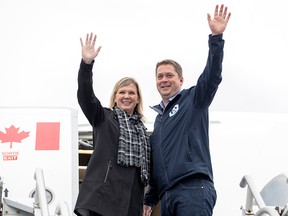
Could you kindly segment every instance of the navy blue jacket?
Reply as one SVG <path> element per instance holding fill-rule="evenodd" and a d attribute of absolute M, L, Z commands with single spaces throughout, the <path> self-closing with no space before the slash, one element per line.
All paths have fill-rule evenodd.
<path fill-rule="evenodd" d="M 224 41 L 221 35 L 213 36 L 209 35 L 209 53 L 205 69 L 198 79 L 197 84 L 188 89 L 183 89 L 167 106 L 164 111 L 159 105 L 152 107 L 158 114 L 155 120 L 153 133 L 151 134 L 150 139 L 152 150 L 152 165 L 151 169 L 152 177 L 152 181 L 145 196 L 144 203 L 153 207 L 159 200 L 165 191 L 166 191 L 172 186 L 186 177 L 198 173 L 206 174 L 213 183 L 213 174 L 209 146 L 209 122 L 208 109 L 214 97 L 222 78 L 221 74 L 222 68 Z"/>

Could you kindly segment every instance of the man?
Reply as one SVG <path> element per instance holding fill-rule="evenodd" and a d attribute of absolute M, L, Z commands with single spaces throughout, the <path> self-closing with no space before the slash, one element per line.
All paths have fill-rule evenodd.
<path fill-rule="evenodd" d="M 212 167 L 209 146 L 209 139 L 208 134 L 209 120 L 208 109 L 214 97 L 222 78 L 222 66 L 224 42 L 222 37 L 231 15 L 227 7 L 216 5 L 213 20 L 208 13 L 208 23 L 211 30 L 209 37 L 209 52 L 206 66 L 203 72 L 198 79 L 197 84 L 188 89 L 180 90 L 183 83 L 182 67 L 175 61 L 171 60 L 164 60 L 156 64 L 156 80 L 157 88 L 162 98 L 161 104 L 152 107 L 158 114 L 155 120 L 154 130 L 150 138 L 152 149 L 152 180 L 144 199 L 143 216 L 149 216 L 157 202 L 161 199 L 161 216 L 211 216 L 216 202 L 217 195 L 214 188 Z"/>

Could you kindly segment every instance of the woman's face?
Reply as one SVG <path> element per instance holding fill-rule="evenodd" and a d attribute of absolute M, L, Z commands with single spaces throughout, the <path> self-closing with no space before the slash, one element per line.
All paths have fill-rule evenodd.
<path fill-rule="evenodd" d="M 135 84 L 132 83 L 128 85 L 120 88 L 119 89 L 116 93 L 115 96 L 115 102 L 118 107 L 123 110 L 127 112 L 128 115 L 132 115 L 134 112 L 134 110 L 139 101 L 138 100 L 137 88 Z"/>

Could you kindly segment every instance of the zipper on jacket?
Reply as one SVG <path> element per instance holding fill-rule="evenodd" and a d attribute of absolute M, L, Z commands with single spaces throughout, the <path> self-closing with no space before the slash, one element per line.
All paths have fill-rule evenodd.
<path fill-rule="evenodd" d="M 166 168 L 166 164 L 164 160 L 163 154 L 162 143 L 162 139 L 163 123 L 163 116 L 165 114 L 160 115 L 160 126 L 159 135 L 160 139 L 159 144 L 160 142 L 159 147 L 161 149 L 160 152 L 160 156 L 161 160 L 164 173 L 165 174 L 166 182 L 167 183 L 169 184 L 169 179 Z"/>
<path fill-rule="evenodd" d="M 105 176 L 104 180 L 104 184 L 107 180 L 107 179 L 109 172 L 112 167 L 112 160 L 110 160 L 108 164 Z"/>

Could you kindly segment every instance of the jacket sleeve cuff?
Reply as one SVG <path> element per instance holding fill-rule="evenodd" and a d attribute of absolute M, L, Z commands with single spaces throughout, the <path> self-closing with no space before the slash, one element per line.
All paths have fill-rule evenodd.
<path fill-rule="evenodd" d="M 83 60 L 82 58 L 81 61 L 81 66 L 84 67 L 92 69 L 94 64 L 94 60 L 90 63 L 92 64 L 86 64 Z"/>
<path fill-rule="evenodd" d="M 210 42 L 222 40 L 223 36 L 223 34 L 215 35 L 210 34 L 209 36 L 209 40 Z"/>

